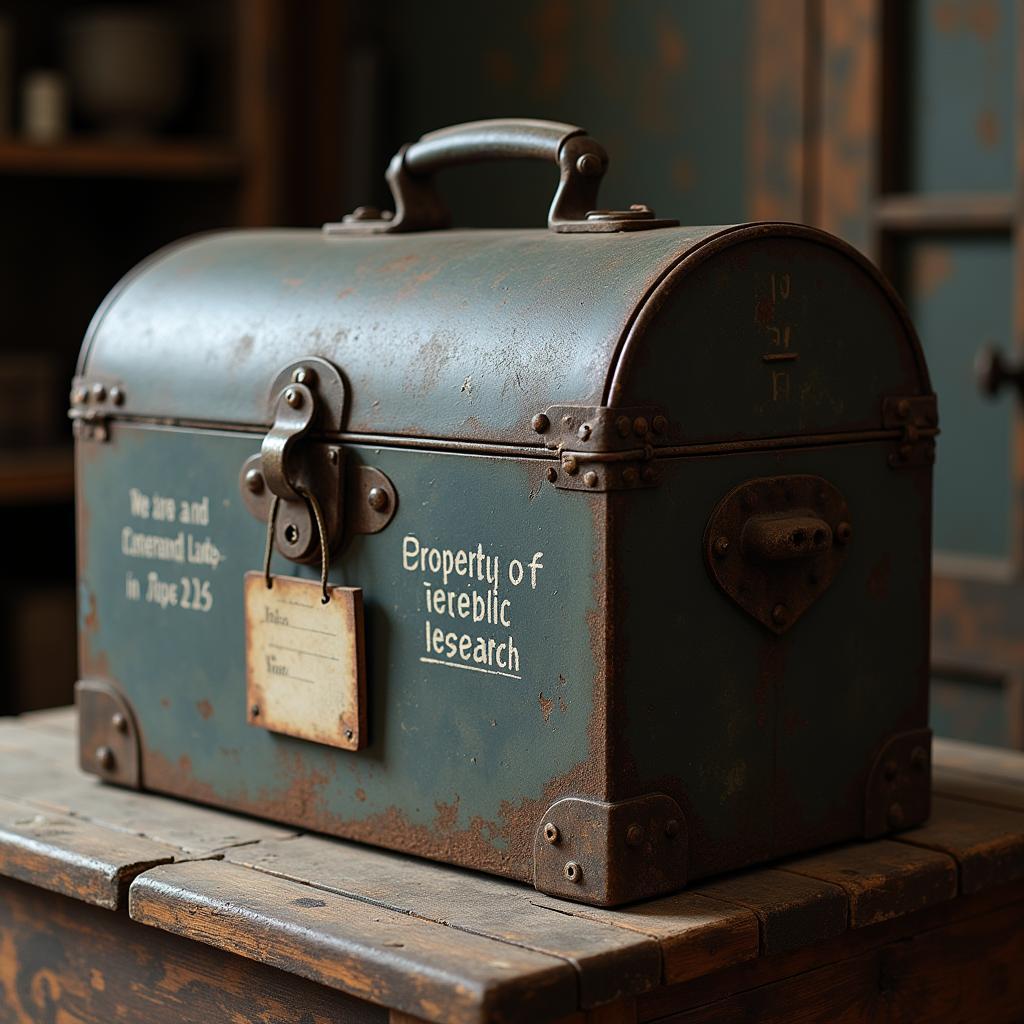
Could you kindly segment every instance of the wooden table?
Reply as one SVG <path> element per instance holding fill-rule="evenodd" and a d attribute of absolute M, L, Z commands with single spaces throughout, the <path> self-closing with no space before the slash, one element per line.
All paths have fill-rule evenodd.
<path fill-rule="evenodd" d="M 522 886 L 158 797 L 105 787 L 74 769 L 73 716 L 65 710 L 0 721 L 0 1020 L 19 1022 L 301 1022 L 516 1021 L 626 1022 L 845 1021 L 1024 1021 L 1024 756 L 940 740 L 936 743 L 935 806 L 931 823 L 894 839 L 851 845 L 733 876 L 627 909 L 604 911 L 549 898 Z"/>

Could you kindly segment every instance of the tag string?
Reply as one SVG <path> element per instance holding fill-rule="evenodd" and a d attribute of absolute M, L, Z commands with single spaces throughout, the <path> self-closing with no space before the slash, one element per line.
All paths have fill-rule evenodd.
<path fill-rule="evenodd" d="M 326 539 L 326 529 L 320 505 L 314 494 L 305 488 L 297 488 L 298 492 L 307 502 L 311 508 L 317 529 L 321 556 L 321 576 L 322 604 L 329 604 L 328 581 L 329 555 Z M 272 586 L 271 562 L 274 546 L 275 527 L 281 498 L 275 494 L 272 501 L 268 518 L 268 528 L 263 569 L 266 585 L 269 590 Z"/>

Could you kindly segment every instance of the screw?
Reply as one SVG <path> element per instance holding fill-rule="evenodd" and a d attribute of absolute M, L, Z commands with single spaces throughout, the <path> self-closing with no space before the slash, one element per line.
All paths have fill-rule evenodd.
<path fill-rule="evenodd" d="M 716 558 L 722 558 L 727 554 L 730 544 L 728 538 L 724 536 L 718 536 L 713 543 L 713 552 Z"/>
<path fill-rule="evenodd" d="M 585 473 L 583 479 L 586 486 L 592 488 L 597 486 L 598 481 L 598 477 L 595 471 L 591 470 Z"/>
<path fill-rule="evenodd" d="M 73 389 L 71 395 L 71 400 L 73 404 L 84 404 L 88 402 L 89 398 L 89 390 L 83 386 L 78 386 Z"/>
<path fill-rule="evenodd" d="M 896 777 L 898 773 L 898 763 L 893 759 L 889 759 L 885 764 L 883 769 L 885 778 L 890 781 L 893 781 Z"/>
<path fill-rule="evenodd" d="M 888 825 L 892 828 L 897 829 L 904 823 L 905 817 L 903 809 L 900 803 L 895 802 L 889 806 L 887 814 Z"/>
<path fill-rule="evenodd" d="M 114 730 L 121 733 L 127 733 L 128 729 L 128 723 L 126 717 L 120 712 L 115 712 L 111 718 L 111 725 Z"/>
<path fill-rule="evenodd" d="M 285 540 L 291 545 L 296 544 L 299 538 L 299 531 L 294 523 L 289 523 L 285 526 L 284 533 Z"/>
<path fill-rule="evenodd" d="M 584 153 L 576 160 L 576 167 L 579 173 L 585 176 L 590 177 L 600 175 L 603 171 L 603 165 L 600 157 L 593 153 Z"/>
<path fill-rule="evenodd" d="M 532 419 L 531 424 L 534 431 L 538 433 L 545 433 L 550 427 L 550 421 L 548 416 L 543 413 L 537 413 Z"/>
<path fill-rule="evenodd" d="M 622 480 L 628 485 L 634 485 L 638 481 L 639 473 L 635 467 L 630 466 L 624 469 L 622 473 Z"/>
<path fill-rule="evenodd" d="M 264 478 L 261 472 L 255 468 L 251 468 L 246 472 L 245 479 L 246 487 L 252 494 L 259 494 L 263 492 L 265 484 Z"/>
<path fill-rule="evenodd" d="M 549 466 L 545 472 L 546 477 L 548 481 L 554 483 L 557 479 L 557 470 L 553 466 Z"/>
<path fill-rule="evenodd" d="M 847 522 L 843 521 L 838 524 L 835 533 L 836 538 L 839 543 L 844 544 L 848 542 L 852 535 L 852 526 Z"/>
<path fill-rule="evenodd" d="M 336 448 L 328 448 L 328 457 L 330 464 L 337 465 L 339 461 L 339 450 Z"/>
<path fill-rule="evenodd" d="M 643 842 L 644 836 L 644 828 L 638 824 L 634 823 L 629 826 L 626 833 L 626 844 L 633 847 L 639 846 Z"/>
<path fill-rule="evenodd" d="M 295 383 L 311 386 L 316 382 L 316 372 L 310 368 L 304 366 L 300 366 L 293 371 L 292 380 Z"/>
<path fill-rule="evenodd" d="M 115 385 L 110 388 L 109 397 L 113 404 L 120 406 L 124 404 L 125 398 L 124 390 L 119 386 Z"/>
<path fill-rule="evenodd" d="M 388 508 L 389 502 L 389 495 L 385 489 L 378 487 L 372 487 L 367 494 L 367 501 L 369 506 L 374 510 L 378 512 L 383 512 Z"/>
<path fill-rule="evenodd" d="M 928 760 L 928 756 L 924 747 L 918 746 L 912 749 L 911 758 L 911 764 L 914 769 L 919 771 L 924 769 L 927 765 Z"/>
<path fill-rule="evenodd" d="M 100 746 L 96 748 L 94 756 L 96 765 L 103 771 L 111 771 L 115 767 L 116 759 L 113 750 L 107 746 Z"/>
<path fill-rule="evenodd" d="M 782 604 L 777 604 L 773 609 L 771 615 L 772 621 L 777 625 L 784 625 L 788 619 L 788 609 Z"/>
<path fill-rule="evenodd" d="M 673 838 L 677 836 L 679 831 L 679 822 L 675 819 L 670 819 L 666 822 L 665 829 L 665 835 L 670 838 Z"/>
<path fill-rule="evenodd" d="M 98 382 L 92 386 L 92 394 L 96 401 L 103 402 L 107 396 L 107 390 L 105 384 Z"/>
<path fill-rule="evenodd" d="M 259 717 L 261 712 L 260 706 L 257 704 L 253 704 L 250 709 L 250 713 L 252 717 Z"/>
<path fill-rule="evenodd" d="M 667 429 L 667 418 L 661 414 L 657 414 L 652 421 L 652 427 L 655 434 L 664 434 Z"/>
<path fill-rule="evenodd" d="M 354 737 L 354 731 L 350 728 L 346 728 L 344 731 L 344 736 L 347 741 L 351 741 Z"/>
<path fill-rule="evenodd" d="M 648 421 L 643 417 L 637 417 L 633 423 L 633 432 L 639 437 L 647 436 L 648 431 Z"/>
<path fill-rule="evenodd" d="M 285 399 L 288 405 L 296 409 L 300 408 L 303 402 L 303 396 L 297 389 L 289 387 L 285 393 Z"/>
<path fill-rule="evenodd" d="M 567 880 L 574 883 L 579 883 L 582 878 L 582 869 L 578 862 L 573 861 L 569 861 L 564 865 L 563 874 Z"/>
<path fill-rule="evenodd" d="M 560 835 L 558 828 L 551 822 L 547 822 L 543 828 L 543 835 L 546 842 L 553 845 L 559 841 Z"/>
<path fill-rule="evenodd" d="M 564 457 L 562 464 L 564 471 L 571 476 L 576 474 L 578 471 L 578 461 L 576 457 L 572 455 Z"/>
<path fill-rule="evenodd" d="M 590 425 L 584 422 L 579 428 L 576 435 L 584 442 L 590 438 L 592 430 Z"/>
<path fill-rule="evenodd" d="M 630 432 L 632 424 L 627 416 L 619 416 L 616 420 L 616 427 L 617 431 L 622 438 L 626 437 Z"/>

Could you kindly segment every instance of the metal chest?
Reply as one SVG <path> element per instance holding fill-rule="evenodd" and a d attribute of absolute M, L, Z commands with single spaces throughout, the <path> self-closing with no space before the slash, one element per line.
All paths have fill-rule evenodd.
<path fill-rule="evenodd" d="M 388 172 L 397 207 L 392 219 L 365 210 L 327 229 L 235 232 L 187 240 L 153 255 L 113 290 L 89 328 L 71 400 L 77 438 L 82 766 L 106 778 L 523 880 L 566 898 L 611 905 L 674 890 L 697 878 L 812 847 L 914 825 L 928 816 L 930 745 L 927 717 L 931 494 L 937 407 L 916 335 L 892 289 L 858 252 L 824 232 L 784 223 L 684 229 L 643 209 L 596 211 L 605 152 L 577 128 L 543 122 L 485 122 L 439 132 L 401 150 Z M 447 230 L 431 177 L 444 164 L 502 156 L 549 157 L 562 175 L 546 230 Z M 281 678 L 254 682 L 255 618 L 280 621 L 265 596 L 318 595 L 323 548 L 333 600 L 302 605 L 304 635 L 277 636 Z M 349 623 L 344 653 L 317 655 L 321 620 L 335 612 Z M 267 591 L 263 570 L 270 519 L 272 585 Z"/>

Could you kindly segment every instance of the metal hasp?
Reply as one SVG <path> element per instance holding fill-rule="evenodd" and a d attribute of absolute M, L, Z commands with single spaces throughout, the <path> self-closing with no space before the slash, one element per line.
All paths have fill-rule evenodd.
<path fill-rule="evenodd" d="M 138 730 L 129 704 L 112 685 L 96 680 L 81 680 L 75 686 L 75 699 L 78 715 L 79 761 L 81 770 L 99 775 L 105 781 L 137 789 L 142 787 Z"/>
<path fill-rule="evenodd" d="M 889 457 L 889 466 L 898 469 L 933 464 L 935 460 L 935 439 L 938 431 L 937 397 L 933 394 L 902 397 L 886 397 L 883 401 L 883 426 L 887 429 L 897 429 L 901 431 L 901 435 Z"/>
<path fill-rule="evenodd" d="M 597 210 L 598 188 L 609 163 L 605 149 L 578 126 L 532 119 L 496 119 L 461 124 L 425 134 L 415 143 L 404 145 L 393 157 L 385 175 L 396 207 L 394 213 L 361 207 L 340 222 L 323 225 L 326 234 L 367 233 L 393 233 L 444 229 L 450 226 L 450 215 L 434 184 L 434 173 L 446 167 L 505 159 L 533 159 L 554 162 L 559 168 L 559 183 L 547 218 L 550 230 L 562 233 L 582 233 L 630 231 L 676 226 L 678 220 L 655 217 L 654 211 L 644 204 L 633 204 L 626 210 Z"/>
<path fill-rule="evenodd" d="M 869 775 L 865 793 L 865 811 L 864 838 L 872 838 L 897 830 L 919 824 L 928 818 L 930 810 L 931 774 L 931 748 L 932 734 L 930 729 L 919 729 L 895 735 L 889 739 L 876 757 Z"/>
<path fill-rule="evenodd" d="M 711 515 L 704 537 L 705 558 L 710 574 L 728 596 L 772 632 L 781 635 L 828 589 L 844 560 L 853 533 L 845 498 L 831 483 L 817 476 L 785 476 L 754 479 L 735 488 L 725 496 Z"/>
<path fill-rule="evenodd" d="M 613 803 L 575 797 L 558 800 L 549 807 L 538 827 L 534 848 L 534 885 L 541 892 L 602 906 L 610 906 L 667 893 L 685 886 L 687 879 L 687 834 L 683 813 L 677 802 L 667 795 L 657 793 Z"/>

